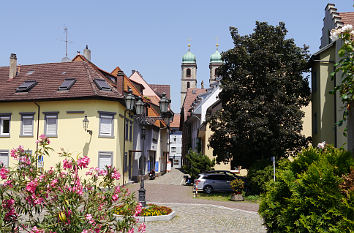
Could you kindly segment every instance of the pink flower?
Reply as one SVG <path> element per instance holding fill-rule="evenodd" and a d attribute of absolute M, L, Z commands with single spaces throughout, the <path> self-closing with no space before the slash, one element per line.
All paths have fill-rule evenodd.
<path fill-rule="evenodd" d="M 114 194 L 115 192 L 115 194 L 120 192 L 120 186 L 116 186 L 115 189 Z"/>
<path fill-rule="evenodd" d="M 17 159 L 17 149 L 12 149 L 10 154 L 12 158 L 13 157 L 15 159 Z"/>
<path fill-rule="evenodd" d="M 12 180 L 7 180 L 6 182 L 5 180 L 4 186 L 7 187 L 5 186 L 13 187 L 12 184 Z"/>
<path fill-rule="evenodd" d="M 106 176 L 107 175 L 107 171 L 105 169 L 101 169 L 99 172 L 99 176 Z"/>
<path fill-rule="evenodd" d="M 145 232 L 146 226 L 143 222 L 142 225 L 141 223 L 138 229 L 138 232 Z"/>
<path fill-rule="evenodd" d="M 134 228 L 132 228 L 127 232 L 130 233 L 134 233 Z"/>
<path fill-rule="evenodd" d="M 78 166 L 81 168 L 87 168 L 88 165 L 90 161 L 90 160 L 91 159 L 86 156 L 82 157 L 84 158 L 79 158 L 77 162 Z"/>
<path fill-rule="evenodd" d="M 35 225 L 32 229 L 33 230 L 29 233 L 43 233 L 46 231 L 37 228 Z"/>
<path fill-rule="evenodd" d="M 17 152 L 23 153 L 24 151 L 24 150 L 23 146 L 20 145 L 17 150 L 19 151 Z"/>
<path fill-rule="evenodd" d="M 87 219 L 91 225 L 92 224 L 95 222 L 91 214 L 86 214 L 85 219 L 86 217 L 86 221 Z"/>
<path fill-rule="evenodd" d="M 4 179 L 2 180 L 7 179 L 9 171 L 9 170 L 3 167 L 3 168 L 0 169 L 0 175 L 1 179 Z"/>
<path fill-rule="evenodd" d="M 50 184 L 52 186 L 50 187 L 54 187 L 58 182 L 58 181 L 59 180 L 55 179 L 53 180 L 52 180 Z"/>
<path fill-rule="evenodd" d="M 26 189 L 27 191 L 31 193 L 34 193 L 36 189 L 37 185 L 38 187 L 38 183 L 37 179 L 31 181 L 27 184 Z"/>
<path fill-rule="evenodd" d="M 121 179 L 120 178 L 120 173 L 119 172 L 115 170 L 112 175 L 112 179 L 113 178 L 117 180 Z"/>
<path fill-rule="evenodd" d="M 34 200 L 34 204 L 39 205 L 45 200 L 42 198 L 38 198 Z"/>
<path fill-rule="evenodd" d="M 112 197 L 113 201 L 117 201 L 119 197 L 118 194 L 116 194 L 112 195 Z"/>
<path fill-rule="evenodd" d="M 88 230 L 84 229 L 81 233 L 88 233 Z"/>
<path fill-rule="evenodd" d="M 136 207 L 135 210 L 135 214 L 134 215 L 135 217 L 139 215 L 141 213 L 142 209 L 142 204 L 139 202 Z"/>
<path fill-rule="evenodd" d="M 72 167 L 72 161 L 69 161 L 65 159 L 63 162 L 63 165 L 64 169 L 71 169 Z"/>

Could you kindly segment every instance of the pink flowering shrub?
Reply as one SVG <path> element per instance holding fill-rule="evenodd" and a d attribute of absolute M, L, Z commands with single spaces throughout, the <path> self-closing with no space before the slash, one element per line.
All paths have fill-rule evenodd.
<path fill-rule="evenodd" d="M 96 168 L 87 169 L 91 160 L 86 156 L 80 157 L 76 160 L 68 153 L 64 152 L 59 154 L 65 160 L 48 170 L 42 170 L 37 167 L 38 158 L 44 155 L 49 156 L 49 151 L 53 150 L 49 146 L 50 142 L 48 138 L 42 135 L 38 141 L 38 149 L 34 155 L 26 154 L 23 147 L 11 150 L 11 156 L 18 161 L 17 166 L 9 169 L 0 166 L 0 232 L 31 232 L 35 233 L 44 232 L 79 232 L 127 232 L 132 230 L 137 223 L 136 214 L 126 214 L 122 220 L 117 220 L 114 215 L 114 208 L 119 205 L 131 209 L 142 210 L 131 195 L 125 188 L 121 188 L 116 182 L 121 178 L 119 173 L 114 167 L 108 167 L 103 170 Z M 146 231 L 143 224 L 138 227 L 139 232 Z"/>

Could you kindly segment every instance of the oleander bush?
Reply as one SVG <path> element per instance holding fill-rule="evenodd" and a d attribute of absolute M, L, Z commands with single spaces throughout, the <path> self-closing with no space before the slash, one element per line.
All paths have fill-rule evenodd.
<path fill-rule="evenodd" d="M 262 198 L 259 211 L 269 232 L 351 232 L 354 228 L 354 207 L 353 171 L 353 158 L 351 154 L 343 149 L 337 149 L 332 146 L 322 144 L 320 148 L 316 148 L 310 147 L 302 151 L 292 162 L 287 159 L 280 160 L 276 175 L 276 181 L 268 181 L 266 191 Z"/>
<path fill-rule="evenodd" d="M 42 134 L 38 142 L 38 149 L 33 155 L 26 153 L 21 146 L 11 151 L 11 157 L 18 161 L 15 167 L 7 168 L 2 165 L 0 167 L 0 177 L 1 181 L 0 190 L 0 232 L 23 232 L 40 233 L 45 232 L 68 233 L 111 232 L 132 232 L 136 224 L 136 216 L 141 212 L 141 205 L 136 203 L 133 196 L 125 188 L 121 188 L 117 182 L 120 178 L 119 172 L 114 167 L 106 167 L 106 169 L 88 168 L 90 160 L 87 156 L 73 158 L 71 154 L 63 152 L 58 155 L 63 158 L 63 163 L 59 163 L 48 170 L 44 170 L 37 167 L 37 158 L 44 156 L 49 156 L 52 150 L 49 146 L 50 140 Z M 135 210 L 124 215 L 122 220 L 117 220 L 112 211 L 118 205 Z M 144 231 L 146 225 L 140 225 L 139 230 Z"/>

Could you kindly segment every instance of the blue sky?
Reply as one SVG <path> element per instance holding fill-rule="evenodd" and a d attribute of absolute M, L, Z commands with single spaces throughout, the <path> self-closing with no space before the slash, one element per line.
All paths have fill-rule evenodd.
<path fill-rule="evenodd" d="M 8 66 L 10 53 L 16 53 L 20 64 L 31 64 L 53 62 L 58 62 L 65 56 L 64 31 L 64 26 L 68 26 L 70 42 L 68 55 L 71 59 L 76 55 L 76 51 L 82 51 L 87 43 L 92 52 L 92 61 L 101 68 L 111 72 L 118 64 L 128 76 L 132 69 L 139 70 L 148 83 L 159 84 L 170 84 L 172 95 L 172 107 L 175 112 L 179 112 L 180 106 L 180 96 L 181 58 L 187 50 L 188 40 L 191 40 L 191 51 L 196 55 L 198 68 L 197 77 L 199 86 L 202 80 L 207 84 L 209 76 L 209 57 L 215 50 L 217 40 L 220 45 L 220 51 L 228 50 L 233 46 L 229 31 L 229 26 L 236 26 L 242 35 L 251 33 L 257 20 L 276 24 L 280 21 L 284 21 L 289 32 L 287 37 L 292 37 L 299 46 L 306 44 L 310 46 L 311 53 L 315 52 L 319 47 L 325 7 L 328 2 L 316 0 L 298 0 L 294 1 L 286 0 L 252 0 L 244 1 L 220 0 L 216 1 L 204 0 L 184 0 L 172 1 L 160 0 L 140 1 L 136 0 L 124 1 L 119 0 L 103 1 L 83 0 L 67 1 L 31 1 L 3 1 L 0 10 L 1 39 L 0 48 L 0 66 Z M 339 12 L 354 11 L 352 0 L 333 0 Z"/>

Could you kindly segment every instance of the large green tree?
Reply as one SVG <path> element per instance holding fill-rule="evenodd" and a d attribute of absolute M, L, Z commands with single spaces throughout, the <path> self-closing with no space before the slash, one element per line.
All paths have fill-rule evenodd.
<path fill-rule="evenodd" d="M 213 133 L 209 142 L 214 151 L 217 162 L 233 160 L 237 165 L 241 165 L 247 168 L 255 161 L 259 159 L 266 159 L 272 156 L 280 157 L 285 155 L 287 151 L 295 151 L 308 143 L 308 139 L 301 135 L 303 113 L 300 108 L 309 104 L 310 98 L 310 90 L 307 78 L 303 78 L 303 73 L 307 71 L 307 62 L 309 58 L 307 47 L 301 48 L 296 46 L 293 39 L 286 39 L 287 31 L 283 22 L 276 26 L 269 25 L 265 22 L 257 22 L 253 34 L 241 36 L 236 28 L 230 27 L 231 34 L 235 47 L 222 54 L 224 63 L 218 70 L 218 74 L 222 77 L 221 84 L 222 90 L 219 96 L 223 108 L 209 119 Z"/>

